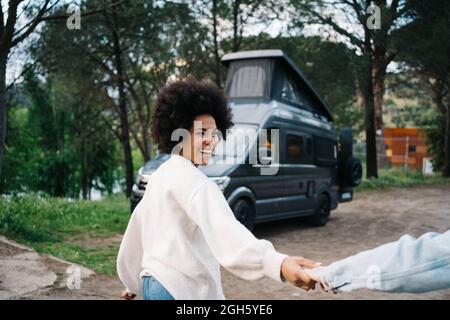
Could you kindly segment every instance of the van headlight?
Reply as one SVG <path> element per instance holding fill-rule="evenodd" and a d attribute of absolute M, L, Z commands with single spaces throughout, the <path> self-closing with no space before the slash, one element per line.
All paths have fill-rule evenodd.
<path fill-rule="evenodd" d="M 228 185 L 230 181 L 230 177 L 228 176 L 223 176 L 221 177 L 209 177 L 210 180 L 216 183 L 221 191 L 224 191 L 225 189 Z"/>
<path fill-rule="evenodd" d="M 144 175 L 143 171 L 143 167 L 141 167 L 138 171 L 137 177 L 136 179 L 136 183 L 137 185 L 142 184 L 146 185 L 148 181 L 152 172 L 146 172 Z"/>

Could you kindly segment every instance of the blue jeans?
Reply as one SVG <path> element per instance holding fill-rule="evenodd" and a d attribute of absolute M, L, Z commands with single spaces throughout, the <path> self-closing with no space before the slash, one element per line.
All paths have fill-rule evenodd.
<path fill-rule="evenodd" d="M 144 300 L 175 300 L 171 294 L 153 277 L 151 276 L 146 276 L 142 277 L 142 296 Z"/>

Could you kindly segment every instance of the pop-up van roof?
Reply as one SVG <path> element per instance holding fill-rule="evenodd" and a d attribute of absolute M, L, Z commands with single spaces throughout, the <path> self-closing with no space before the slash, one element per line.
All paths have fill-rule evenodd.
<path fill-rule="evenodd" d="M 225 92 L 230 100 L 249 99 L 255 99 L 274 100 L 322 115 L 332 122 L 332 117 L 330 112 L 326 105 L 305 78 L 300 70 L 290 58 L 281 50 L 264 50 L 244 51 L 226 54 L 222 57 L 222 61 L 228 68 L 228 74 L 225 86 Z"/>

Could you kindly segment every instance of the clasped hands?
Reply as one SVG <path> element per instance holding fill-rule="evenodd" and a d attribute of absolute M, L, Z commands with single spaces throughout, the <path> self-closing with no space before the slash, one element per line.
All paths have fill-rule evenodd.
<path fill-rule="evenodd" d="M 292 257 L 286 257 L 283 261 L 281 267 L 281 274 L 283 279 L 289 282 L 295 286 L 307 291 L 315 289 L 316 283 L 319 283 L 324 291 L 328 291 L 329 287 L 327 283 L 321 278 L 319 272 L 316 271 L 322 269 L 321 264 L 305 258 L 301 257 L 294 256 Z"/>

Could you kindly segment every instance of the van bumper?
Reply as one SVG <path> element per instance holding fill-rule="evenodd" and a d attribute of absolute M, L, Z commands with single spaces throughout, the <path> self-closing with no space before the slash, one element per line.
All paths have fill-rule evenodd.
<path fill-rule="evenodd" d="M 345 202 L 349 202 L 353 200 L 353 190 L 349 188 L 350 189 L 345 189 L 340 191 L 338 194 L 338 202 L 341 203 Z"/>
<path fill-rule="evenodd" d="M 135 183 L 132 188 L 132 190 L 130 198 L 130 205 L 131 213 L 133 212 L 135 208 L 142 198 L 145 192 L 145 190 L 139 189 L 139 188 Z"/>

